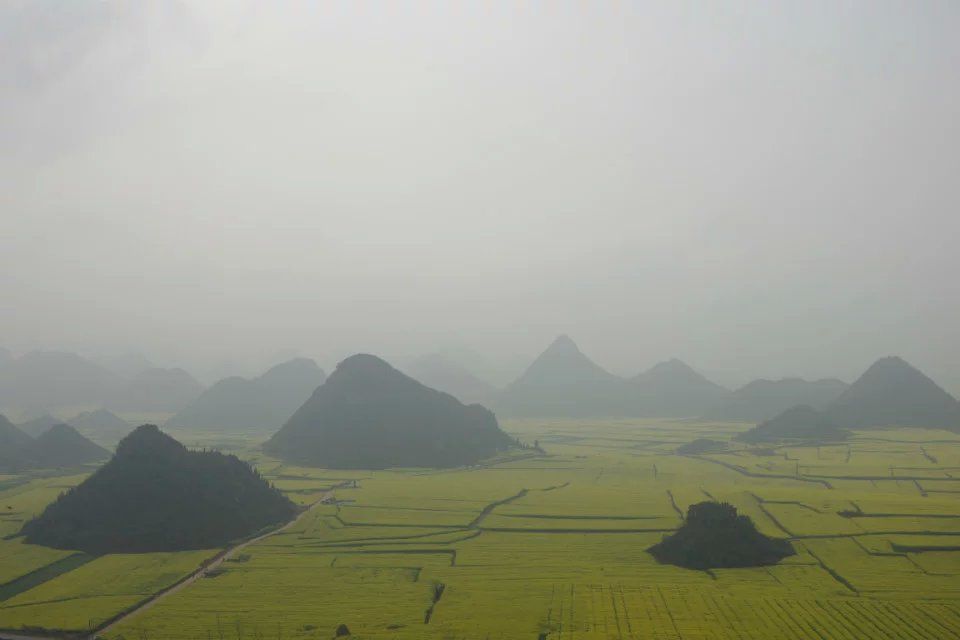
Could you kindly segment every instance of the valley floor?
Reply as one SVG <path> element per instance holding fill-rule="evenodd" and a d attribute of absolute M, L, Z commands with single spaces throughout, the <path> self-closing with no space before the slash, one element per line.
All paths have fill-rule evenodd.
<path fill-rule="evenodd" d="M 346 472 L 290 467 L 266 458 L 254 459 L 263 474 L 301 504 L 310 504 L 332 491 L 338 503 L 316 506 L 288 528 L 240 550 L 205 576 L 104 632 L 109 639 L 330 639 L 338 625 L 346 624 L 354 638 L 532 640 L 750 638 L 761 639 L 960 638 L 960 436 L 943 432 L 906 429 L 860 432 L 846 445 L 759 449 L 733 445 L 732 451 L 691 457 L 673 454 L 675 447 L 700 437 L 726 440 L 746 426 L 663 421 L 525 422 L 504 425 L 525 442 L 539 441 L 546 454 L 522 451 L 473 469 Z M 88 557 L 26 545 L 14 538 L 0 542 L 0 629 L 38 628 L 89 631 L 183 578 L 220 551 Z M 687 505 L 710 498 L 732 502 L 769 535 L 790 538 L 798 553 L 775 567 L 704 572 L 659 565 L 643 550 L 680 525 Z M 83 476 L 29 479 L 0 478 L 0 534 L 15 533 L 21 522 Z"/>

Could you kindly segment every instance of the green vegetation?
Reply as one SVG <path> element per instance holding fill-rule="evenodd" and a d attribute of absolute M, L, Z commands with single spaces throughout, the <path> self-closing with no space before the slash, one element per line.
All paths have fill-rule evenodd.
<path fill-rule="evenodd" d="M 235 457 L 213 452 L 188 451 L 184 446 L 152 425 L 143 425 L 119 443 L 115 457 L 89 478 L 60 497 L 41 514 L 23 527 L 27 542 L 63 549 L 81 550 L 92 554 L 182 550 L 215 548 L 291 518 L 296 510 L 294 504 L 267 483 L 247 464 Z"/>

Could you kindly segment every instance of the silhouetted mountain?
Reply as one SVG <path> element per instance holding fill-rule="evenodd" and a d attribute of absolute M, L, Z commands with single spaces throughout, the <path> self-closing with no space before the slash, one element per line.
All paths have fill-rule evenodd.
<path fill-rule="evenodd" d="M 755 567 L 775 564 L 785 557 L 794 555 L 795 551 L 789 541 L 767 537 L 759 532 L 748 516 L 738 514 L 735 507 L 726 503 L 703 502 L 689 506 L 683 525 L 674 533 L 647 550 L 660 562 L 698 570 L 720 568 Z"/>
<path fill-rule="evenodd" d="M 799 405 L 788 410 L 777 416 L 758 425 L 752 429 L 737 436 L 737 440 L 753 443 L 798 439 L 802 440 L 825 441 L 832 441 L 843 440 L 850 434 L 843 429 L 838 428 L 833 422 L 822 413 L 806 405 Z"/>
<path fill-rule="evenodd" d="M 71 426 L 63 423 L 52 426 L 40 435 L 36 439 L 30 446 L 39 465 L 45 467 L 63 467 L 76 466 L 105 460 L 110 457 L 110 452 L 87 439 Z"/>
<path fill-rule="evenodd" d="M 807 405 L 817 409 L 822 409 L 841 395 L 848 385 L 842 381 L 835 379 L 825 379 L 810 381 L 799 378 L 785 378 L 778 380 L 770 380 L 762 379 L 753 381 L 731 393 L 724 402 L 705 412 L 703 419 L 707 420 L 757 423 L 774 417 L 794 406 Z"/>
<path fill-rule="evenodd" d="M 64 423 L 65 421 L 56 418 L 48 414 L 43 415 L 17 425 L 20 430 L 35 439 L 55 425 Z"/>
<path fill-rule="evenodd" d="M 111 408 L 123 411 L 172 412 L 179 411 L 198 398 L 204 389 L 199 382 L 187 372 L 179 368 L 168 369 L 152 368 L 141 372 L 121 387 L 109 404 Z"/>
<path fill-rule="evenodd" d="M 30 448 L 34 440 L 28 435 L 19 429 L 4 416 L 0 413 L 0 472 L 5 473 L 15 472 L 29 468 L 35 464 Z"/>
<path fill-rule="evenodd" d="M 233 456 L 214 452 L 190 451 L 152 425 L 142 425 L 120 442 L 113 458 L 82 483 L 61 496 L 38 517 L 28 522 L 22 530 L 27 542 L 63 549 L 75 549 L 95 554 L 112 553 L 134 553 L 196 549 L 213 549 L 289 519 L 296 513 L 296 507 L 246 463 Z"/>
<path fill-rule="evenodd" d="M 0 366 L 0 403 L 23 408 L 74 406 L 89 404 L 99 404 L 112 395 L 120 385 L 121 381 L 119 377 L 96 364 L 76 354 L 66 352 L 44 351 L 33 351 Z"/>
<path fill-rule="evenodd" d="M 495 406 L 499 414 L 518 417 L 611 417 L 636 415 L 635 386 L 601 368 L 584 355 L 569 337 L 562 335 L 555 340 L 529 367 L 524 373 L 497 396 Z"/>
<path fill-rule="evenodd" d="M 130 429 L 131 425 L 113 413 L 105 409 L 96 410 L 82 413 L 64 422 L 87 434 L 98 435 L 125 435 Z"/>
<path fill-rule="evenodd" d="M 638 413 L 642 415 L 662 417 L 695 417 L 722 402 L 731 392 L 709 380 L 677 358 L 660 363 L 632 379 L 635 389 Z"/>
<path fill-rule="evenodd" d="M 827 408 L 826 415 L 839 426 L 849 428 L 892 426 L 907 426 L 937 428 L 960 429 L 960 406 L 955 399 L 924 374 L 899 357 L 885 357 L 875 362 L 864 374 Z"/>
<path fill-rule="evenodd" d="M 312 359 L 298 358 L 275 366 L 259 377 L 251 380 L 238 377 L 225 378 L 212 386 L 167 422 L 167 426 L 186 427 L 206 429 L 257 429 L 274 430 L 282 426 L 325 380 L 325 374 Z"/>
<path fill-rule="evenodd" d="M 480 405 L 464 405 L 451 395 L 429 388 L 402 373 L 374 355 L 359 354 L 343 360 L 330 377 L 265 445 L 267 451 L 291 462 L 333 468 L 448 467 L 474 463 L 510 446 L 512 439 L 501 431 L 493 414 Z"/>
<path fill-rule="evenodd" d="M 94 362 L 123 379 L 133 379 L 145 371 L 156 368 L 156 365 L 143 355 L 139 353 L 123 353 L 115 355 L 102 355 L 92 358 Z"/>
<path fill-rule="evenodd" d="M 415 360 L 406 370 L 407 374 L 427 386 L 451 394 L 465 404 L 488 402 L 497 391 L 495 387 L 479 378 L 462 366 L 440 354 L 431 354 Z"/>

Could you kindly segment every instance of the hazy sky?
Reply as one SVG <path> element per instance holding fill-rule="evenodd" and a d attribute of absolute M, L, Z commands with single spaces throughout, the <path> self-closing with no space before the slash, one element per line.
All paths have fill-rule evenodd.
<path fill-rule="evenodd" d="M 259 366 L 282 352 L 316 356 L 325 367 L 355 350 L 401 358 L 446 347 L 469 347 L 500 363 L 517 363 L 541 350 L 557 333 L 569 333 L 596 361 L 619 373 L 632 373 L 675 355 L 730 385 L 757 376 L 855 376 L 879 355 L 900 354 L 956 392 L 960 391 L 960 2 L 882 2 L 402 2 L 5 0 L 0 13 L 0 345 L 17 350 L 39 347 L 102 352 L 140 351 L 159 362 L 196 368 Z"/>

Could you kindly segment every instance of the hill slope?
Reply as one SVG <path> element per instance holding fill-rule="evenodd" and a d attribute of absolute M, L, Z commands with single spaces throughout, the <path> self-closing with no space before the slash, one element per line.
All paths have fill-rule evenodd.
<path fill-rule="evenodd" d="M 775 417 L 760 424 L 748 431 L 738 435 L 736 439 L 746 442 L 755 443 L 797 439 L 801 440 L 830 441 L 844 440 L 849 433 L 839 428 L 821 412 L 817 411 L 809 406 L 800 405 L 790 409 Z"/>
<path fill-rule="evenodd" d="M 139 373 L 121 387 L 107 405 L 114 409 L 129 411 L 162 412 L 177 412 L 201 395 L 203 388 L 199 382 L 183 369 L 175 368 L 171 369 L 151 368 Z"/>
<path fill-rule="evenodd" d="M 282 426 L 325 379 L 325 374 L 313 360 L 299 358 L 275 366 L 259 377 L 251 380 L 238 377 L 225 378 L 216 383 L 168 421 L 167 426 L 209 429 L 225 428 L 246 429 L 265 429 L 274 430 Z"/>
<path fill-rule="evenodd" d="M 795 406 L 807 405 L 817 409 L 822 409 L 841 395 L 849 385 L 837 379 L 825 379 L 810 381 L 799 378 L 784 378 L 779 380 L 762 379 L 753 381 L 731 393 L 724 402 L 705 412 L 703 419 L 707 420 L 757 423 L 774 417 Z"/>
<path fill-rule="evenodd" d="M 647 371 L 636 376 L 631 381 L 635 387 L 637 407 L 639 414 L 660 417 L 694 417 L 717 405 L 730 395 L 730 391 L 712 382 L 685 363 L 676 358 L 657 364 Z"/>
<path fill-rule="evenodd" d="M 95 404 L 100 404 L 114 393 L 121 383 L 121 379 L 110 371 L 74 353 L 50 351 L 34 351 L 10 360 L 0 367 L 0 403 L 23 408 L 46 408 Z"/>
<path fill-rule="evenodd" d="M 569 337 L 561 335 L 529 367 L 522 375 L 499 394 L 494 403 L 499 414 L 518 417 L 566 417 L 571 418 L 627 416 L 636 414 L 636 388 L 625 380 L 607 372 L 584 355 Z"/>
<path fill-rule="evenodd" d="M 235 457 L 213 452 L 190 451 L 152 425 L 142 425 L 121 442 L 113 458 L 82 483 L 57 499 L 41 515 L 27 523 L 22 530 L 28 543 L 94 553 L 131 553 L 216 548 L 268 526 L 286 521 L 296 513 L 296 507 L 248 465 Z"/>
<path fill-rule="evenodd" d="M 18 471 L 29 468 L 35 464 L 30 449 L 33 443 L 33 439 L 10 422 L 4 415 L 0 414 L 0 472 L 6 473 Z"/>
<path fill-rule="evenodd" d="M 265 445 L 267 451 L 293 462 L 332 468 L 441 467 L 457 466 L 476 462 L 510 446 L 511 438 L 501 431 L 493 414 L 480 405 L 465 406 L 452 396 L 427 387 L 397 370 L 373 355 L 359 354 L 343 360 L 330 377 Z"/>
<path fill-rule="evenodd" d="M 956 429 L 960 429 L 960 406 L 955 399 L 924 374 L 899 357 L 884 357 L 872 364 L 864 374 L 827 408 L 826 415 L 841 427 L 855 428 L 887 426 L 907 426 Z"/>
<path fill-rule="evenodd" d="M 31 444 L 30 448 L 39 464 L 45 467 L 63 467 L 76 466 L 105 460 L 110 457 L 110 452 L 89 440 L 82 435 L 72 426 L 65 424 L 56 424 L 43 433 Z"/>
<path fill-rule="evenodd" d="M 25 433 L 34 438 L 39 436 L 55 425 L 64 423 L 64 421 L 56 418 L 48 414 L 45 414 L 38 417 L 19 424 L 18 428 Z"/>
<path fill-rule="evenodd" d="M 406 373 L 426 386 L 448 393 L 466 404 L 489 401 L 497 391 L 494 386 L 480 379 L 464 367 L 440 354 L 430 354 L 416 360 L 405 369 Z"/>

